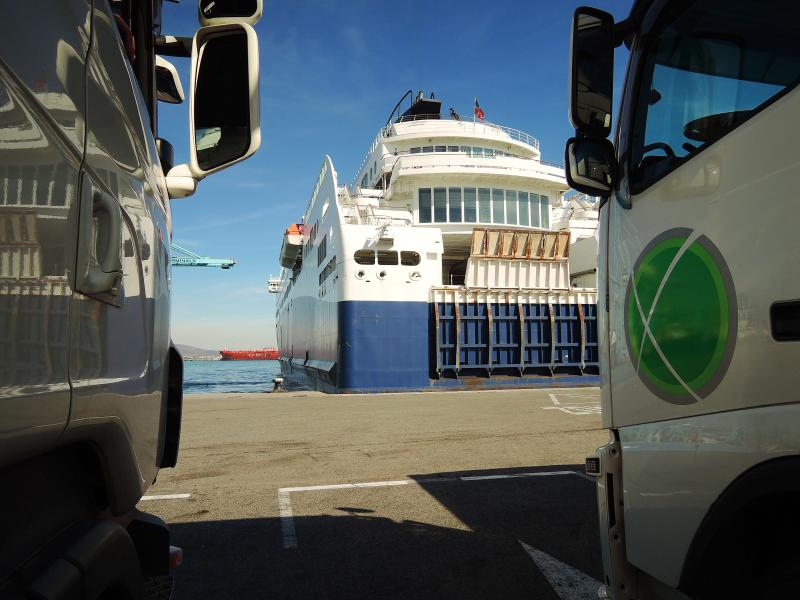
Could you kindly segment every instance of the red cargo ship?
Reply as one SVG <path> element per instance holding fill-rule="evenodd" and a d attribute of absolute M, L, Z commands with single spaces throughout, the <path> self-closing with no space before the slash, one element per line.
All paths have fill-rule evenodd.
<path fill-rule="evenodd" d="M 220 356 L 220 360 L 277 360 L 279 357 L 279 350 L 276 348 L 262 348 L 264 349 L 250 350 L 230 350 L 224 349 L 219 352 Z"/>

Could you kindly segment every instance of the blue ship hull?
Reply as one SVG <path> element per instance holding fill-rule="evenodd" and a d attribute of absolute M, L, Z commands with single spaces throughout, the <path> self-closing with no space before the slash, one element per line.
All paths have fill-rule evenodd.
<path fill-rule="evenodd" d="M 596 315 L 596 304 L 582 304 L 430 303 L 424 302 L 342 301 L 337 303 L 338 344 L 336 361 L 323 361 L 308 357 L 282 357 L 281 363 L 283 375 L 310 388 L 335 393 L 361 393 L 499 388 L 579 386 L 599 385 Z"/>

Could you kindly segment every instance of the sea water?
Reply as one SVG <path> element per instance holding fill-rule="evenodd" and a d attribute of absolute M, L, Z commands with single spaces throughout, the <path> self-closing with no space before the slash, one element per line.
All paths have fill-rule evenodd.
<path fill-rule="evenodd" d="M 183 389 L 185 394 L 199 393 L 240 392 L 269 392 L 273 390 L 273 379 L 281 374 L 279 361 L 269 360 L 222 361 L 196 361 L 186 360 L 184 364 L 184 385 Z M 287 381 L 283 386 L 286 391 L 301 389 L 297 385 Z"/>

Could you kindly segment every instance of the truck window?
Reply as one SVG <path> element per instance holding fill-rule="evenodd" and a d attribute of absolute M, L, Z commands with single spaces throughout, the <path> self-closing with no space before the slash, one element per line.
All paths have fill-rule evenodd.
<path fill-rule="evenodd" d="M 796 42 L 800 26 L 793 18 L 778 20 L 766 13 L 795 15 L 794 4 L 784 0 L 767 8 L 759 3 L 727 0 L 700 0 L 683 9 L 671 9 L 674 15 L 663 20 L 668 24 L 655 34 L 645 51 L 640 79 L 632 147 L 632 192 L 638 193 L 711 144 L 727 134 L 795 86 L 800 75 L 800 46 Z"/>

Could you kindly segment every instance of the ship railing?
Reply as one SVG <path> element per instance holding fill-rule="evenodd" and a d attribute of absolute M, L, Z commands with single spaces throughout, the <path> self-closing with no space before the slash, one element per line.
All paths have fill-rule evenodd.
<path fill-rule="evenodd" d="M 339 203 L 343 206 L 356 206 L 359 198 L 368 198 L 374 200 L 380 200 L 383 196 L 385 190 L 377 188 L 362 188 L 354 183 L 344 185 L 339 188 L 338 197 Z"/>
<path fill-rule="evenodd" d="M 440 115 L 422 115 L 415 115 L 401 116 L 397 118 L 390 124 L 381 129 L 380 136 L 386 138 L 394 136 L 393 127 L 395 124 L 419 121 L 426 121 L 445 120 L 456 121 L 467 124 L 479 125 L 499 130 L 505 132 L 511 139 L 523 142 L 539 150 L 539 141 L 528 133 L 517 129 L 481 120 L 473 121 L 461 118 L 457 119 L 449 118 L 444 118 Z"/>
<path fill-rule="evenodd" d="M 343 186 L 339 191 L 339 201 L 343 208 L 348 209 L 343 212 L 344 219 L 347 224 L 359 224 L 379 226 L 391 226 L 395 225 L 404 226 L 409 226 L 413 224 L 412 218 L 376 213 L 374 205 L 372 204 L 359 203 L 358 200 L 361 196 L 358 188 L 351 190 L 347 186 Z M 374 196 L 364 196 L 373 200 L 377 198 Z"/>
<path fill-rule="evenodd" d="M 445 152 L 419 152 L 413 153 L 408 150 L 401 150 L 390 153 L 384 153 L 380 159 L 381 165 L 387 158 L 396 160 L 389 172 L 394 173 L 395 167 L 400 162 L 396 159 L 410 156 L 411 157 L 454 156 L 485 160 L 492 160 L 508 158 L 515 158 L 521 160 L 529 161 L 534 164 L 543 166 L 556 168 L 563 172 L 565 168 L 564 165 L 558 163 L 513 155 L 508 153 L 504 153 L 499 151 L 494 154 L 480 156 L 473 154 L 469 151 Z M 345 187 L 351 196 L 358 196 L 360 188 L 357 180 L 355 180 Z M 477 166 L 486 166 L 485 164 L 473 163 L 456 165 L 460 166 L 473 168 Z M 491 165 L 492 167 L 503 168 L 507 167 L 496 165 Z M 340 193 L 340 197 L 346 205 L 346 202 Z M 381 189 L 379 188 L 367 188 L 370 189 Z"/>
<path fill-rule="evenodd" d="M 412 153 L 409 149 L 395 152 L 382 154 L 381 160 L 388 158 L 409 155 L 420 156 L 443 155 L 449 155 L 468 156 L 474 158 L 487 158 L 491 159 L 504 158 L 515 158 L 523 160 L 529 160 L 542 165 L 558 168 L 563 171 L 565 166 L 559 163 L 537 159 L 532 157 L 524 157 L 501 151 L 496 151 L 490 155 L 485 154 L 481 155 L 473 154 L 470 150 L 465 150 L 441 152 L 420 152 Z"/>
<path fill-rule="evenodd" d="M 428 167 L 434 167 L 440 169 L 452 169 L 457 170 L 490 168 L 508 172 L 540 175 L 550 177 L 557 175 L 546 169 L 556 167 L 561 170 L 560 176 L 563 177 L 563 166 L 536 161 L 532 161 L 523 167 L 503 164 L 500 162 L 496 164 L 487 164 L 493 158 L 481 157 L 472 157 L 470 161 L 456 162 L 439 162 L 431 159 L 431 154 L 415 154 L 402 157 L 394 163 L 391 173 L 392 181 L 396 178 L 398 169 L 422 169 Z M 541 165 L 546 168 L 536 168 Z"/>
<path fill-rule="evenodd" d="M 368 222 L 367 224 L 379 226 L 409 226 L 413 224 L 413 220 L 411 218 L 390 216 L 388 215 L 373 214 L 368 217 Z"/>
<path fill-rule="evenodd" d="M 539 161 L 542 165 L 553 167 L 555 167 L 561 170 L 565 170 L 565 166 L 563 164 L 550 161 L 546 161 L 543 160 Z"/>
<path fill-rule="evenodd" d="M 538 140 L 526 132 L 513 128 L 485 121 L 472 121 L 462 118 L 456 119 L 439 115 L 410 115 L 397 117 L 393 122 L 381 128 L 371 145 L 356 173 L 355 183 L 359 175 L 362 171 L 382 139 L 391 138 L 394 134 L 394 125 L 400 123 L 437 120 L 446 121 L 456 121 L 466 125 L 481 126 L 504 132 L 513 140 L 525 143 L 539 150 L 540 145 Z M 466 112 L 462 114 L 471 114 L 471 112 Z"/>
<path fill-rule="evenodd" d="M 381 227 L 396 226 L 411 226 L 414 220 L 410 217 L 402 217 L 391 215 L 375 213 L 373 206 L 360 206 L 354 203 L 344 215 L 345 223 L 356 225 L 368 225 Z"/>
<path fill-rule="evenodd" d="M 591 196 L 587 194 L 580 192 L 576 192 L 563 198 L 564 202 L 574 201 L 583 207 L 587 209 L 594 209 L 599 201 L 599 197 Z"/>

